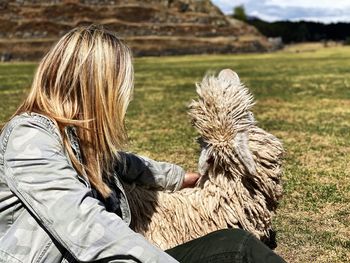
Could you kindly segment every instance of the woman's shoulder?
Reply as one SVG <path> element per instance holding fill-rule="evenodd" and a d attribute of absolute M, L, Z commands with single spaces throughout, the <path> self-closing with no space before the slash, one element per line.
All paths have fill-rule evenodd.
<path fill-rule="evenodd" d="M 10 136 L 16 131 L 16 134 L 30 135 L 27 133 L 32 133 L 43 132 L 48 134 L 57 140 L 61 140 L 60 134 L 58 129 L 54 121 L 45 115 L 37 113 L 31 112 L 25 112 L 15 116 L 8 121 L 3 128 L 1 132 L 0 139 L 1 148 L 5 148 Z"/>
<path fill-rule="evenodd" d="M 10 119 L 6 124 L 3 129 L 3 131 L 6 130 L 12 129 L 18 125 L 21 124 L 25 124 L 37 126 L 39 128 L 45 128 L 48 130 L 53 130 L 53 131 L 57 130 L 57 127 L 54 121 L 49 117 L 43 114 L 41 114 L 34 112 L 24 112 L 22 113 L 17 115 Z"/>

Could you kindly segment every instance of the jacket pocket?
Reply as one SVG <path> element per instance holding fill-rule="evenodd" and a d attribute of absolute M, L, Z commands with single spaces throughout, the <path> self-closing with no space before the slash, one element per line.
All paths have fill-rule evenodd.
<path fill-rule="evenodd" d="M 8 253 L 4 251 L 0 250 L 0 263 L 24 263 Z"/>
<path fill-rule="evenodd" d="M 0 263 L 7 262 L 22 263 L 42 263 L 46 262 L 57 263 L 62 259 L 62 256 L 50 237 L 38 222 L 31 216 L 27 210 L 24 209 L 5 234 L 0 238 Z"/>

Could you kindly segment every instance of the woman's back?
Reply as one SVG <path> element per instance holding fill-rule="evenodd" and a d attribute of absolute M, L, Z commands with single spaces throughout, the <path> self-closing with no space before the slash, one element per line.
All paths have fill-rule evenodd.
<path fill-rule="evenodd" d="M 28 210 L 18 196 L 15 189 L 21 187 L 16 179 L 12 181 L 6 171 L 10 168 L 5 160 L 7 152 L 13 148 L 16 150 L 17 156 L 16 160 L 20 160 L 27 155 L 35 154 L 32 149 L 25 146 L 30 141 L 40 144 L 41 138 L 35 135 L 35 131 L 27 133 L 27 129 L 22 129 L 18 126 L 24 126 L 37 125 L 46 128 L 49 132 L 53 128 L 47 119 L 38 115 L 31 117 L 27 114 L 22 114 L 11 119 L 3 129 L 0 135 L 0 237 L 0 262 L 63 262 L 63 257 L 59 250 L 53 243 L 48 234 L 32 216 L 29 208 Z M 31 179 L 27 177 L 26 179 L 27 183 Z M 15 138 L 12 137 L 15 132 Z M 12 183 L 13 187 L 9 187 Z"/>
<path fill-rule="evenodd" d="M 63 147 L 59 132 L 52 120 L 42 115 L 24 113 L 13 118 L 4 128 L 0 138 L 1 151 L 0 156 L 1 200 L 0 223 L 2 235 L 0 242 L 0 262 L 64 262 L 72 259 L 89 262 L 103 258 L 113 257 L 114 262 L 127 262 L 127 259 L 133 260 L 142 259 L 146 262 L 159 262 L 160 260 L 175 261 L 165 253 L 151 245 L 140 235 L 133 232 L 128 226 L 117 214 L 108 212 L 103 204 L 92 195 L 91 189 L 84 179 L 77 173 Z"/>

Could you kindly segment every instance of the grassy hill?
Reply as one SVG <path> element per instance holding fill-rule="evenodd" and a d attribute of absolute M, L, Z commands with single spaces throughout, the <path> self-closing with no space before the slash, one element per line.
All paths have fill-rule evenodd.
<path fill-rule="evenodd" d="M 136 58 L 136 76 L 135 95 L 128 112 L 128 123 L 130 139 L 130 150 L 149 156 L 155 159 L 175 162 L 190 170 L 195 170 L 198 156 L 198 146 L 195 141 L 196 133 L 190 124 L 186 113 L 189 102 L 196 97 L 194 82 L 199 81 L 208 70 L 213 71 L 228 67 L 236 70 L 245 84 L 249 87 L 256 98 L 257 102 L 253 110 L 260 126 L 279 137 L 284 143 L 287 153 L 285 163 L 284 186 L 285 192 L 274 222 L 277 229 L 278 246 L 277 251 L 289 262 L 314 262 L 323 263 L 334 262 L 338 263 L 350 262 L 350 132 L 350 76 L 348 72 L 350 65 L 350 48 L 336 47 L 332 48 L 300 53 L 280 52 L 269 54 L 193 56 L 150 58 Z M 0 121 L 4 121 L 16 108 L 31 80 L 35 64 L 20 63 L 18 64 L 0 64 Z"/>
<path fill-rule="evenodd" d="M 121 37 L 125 38 L 136 56 L 147 55 L 160 55 L 215 53 L 259 52 L 274 49 L 273 45 L 252 26 L 240 21 L 227 17 L 209 0 L 130 0 L 126 1 L 116 0 L 107 1 L 87 0 L 51 0 L 47 1 L 27 0 L 7 0 L 0 3 L 0 61 L 9 60 L 35 60 L 41 57 L 58 38 L 74 27 L 94 23 L 103 25 L 107 28 L 117 32 Z"/>

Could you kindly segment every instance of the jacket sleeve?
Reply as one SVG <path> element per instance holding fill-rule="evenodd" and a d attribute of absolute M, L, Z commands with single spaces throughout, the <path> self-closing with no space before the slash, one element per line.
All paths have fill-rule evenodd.
<path fill-rule="evenodd" d="M 164 162 L 160 162 L 150 159 L 149 158 L 131 153 L 123 152 L 119 152 L 120 157 L 120 161 L 117 163 L 115 168 L 123 180 L 129 183 L 135 182 L 139 184 L 146 185 L 151 187 L 158 188 L 165 190 L 176 191 L 180 189 L 183 183 L 185 173 L 184 169 L 177 165 L 170 163 Z"/>
<path fill-rule="evenodd" d="M 27 120 L 17 124 L 10 134 L 4 154 L 4 163 L 6 180 L 10 188 L 18 197 L 35 218 L 51 235 L 58 242 L 79 262 L 92 262 L 98 260 L 105 262 L 178 262 L 161 250 L 151 244 L 142 236 L 132 231 L 122 219 L 113 213 L 107 212 L 103 204 L 96 199 L 92 197 L 90 189 L 80 182 L 76 171 L 71 165 L 63 149 L 60 137 L 56 137 L 45 129 L 42 124 Z"/>

